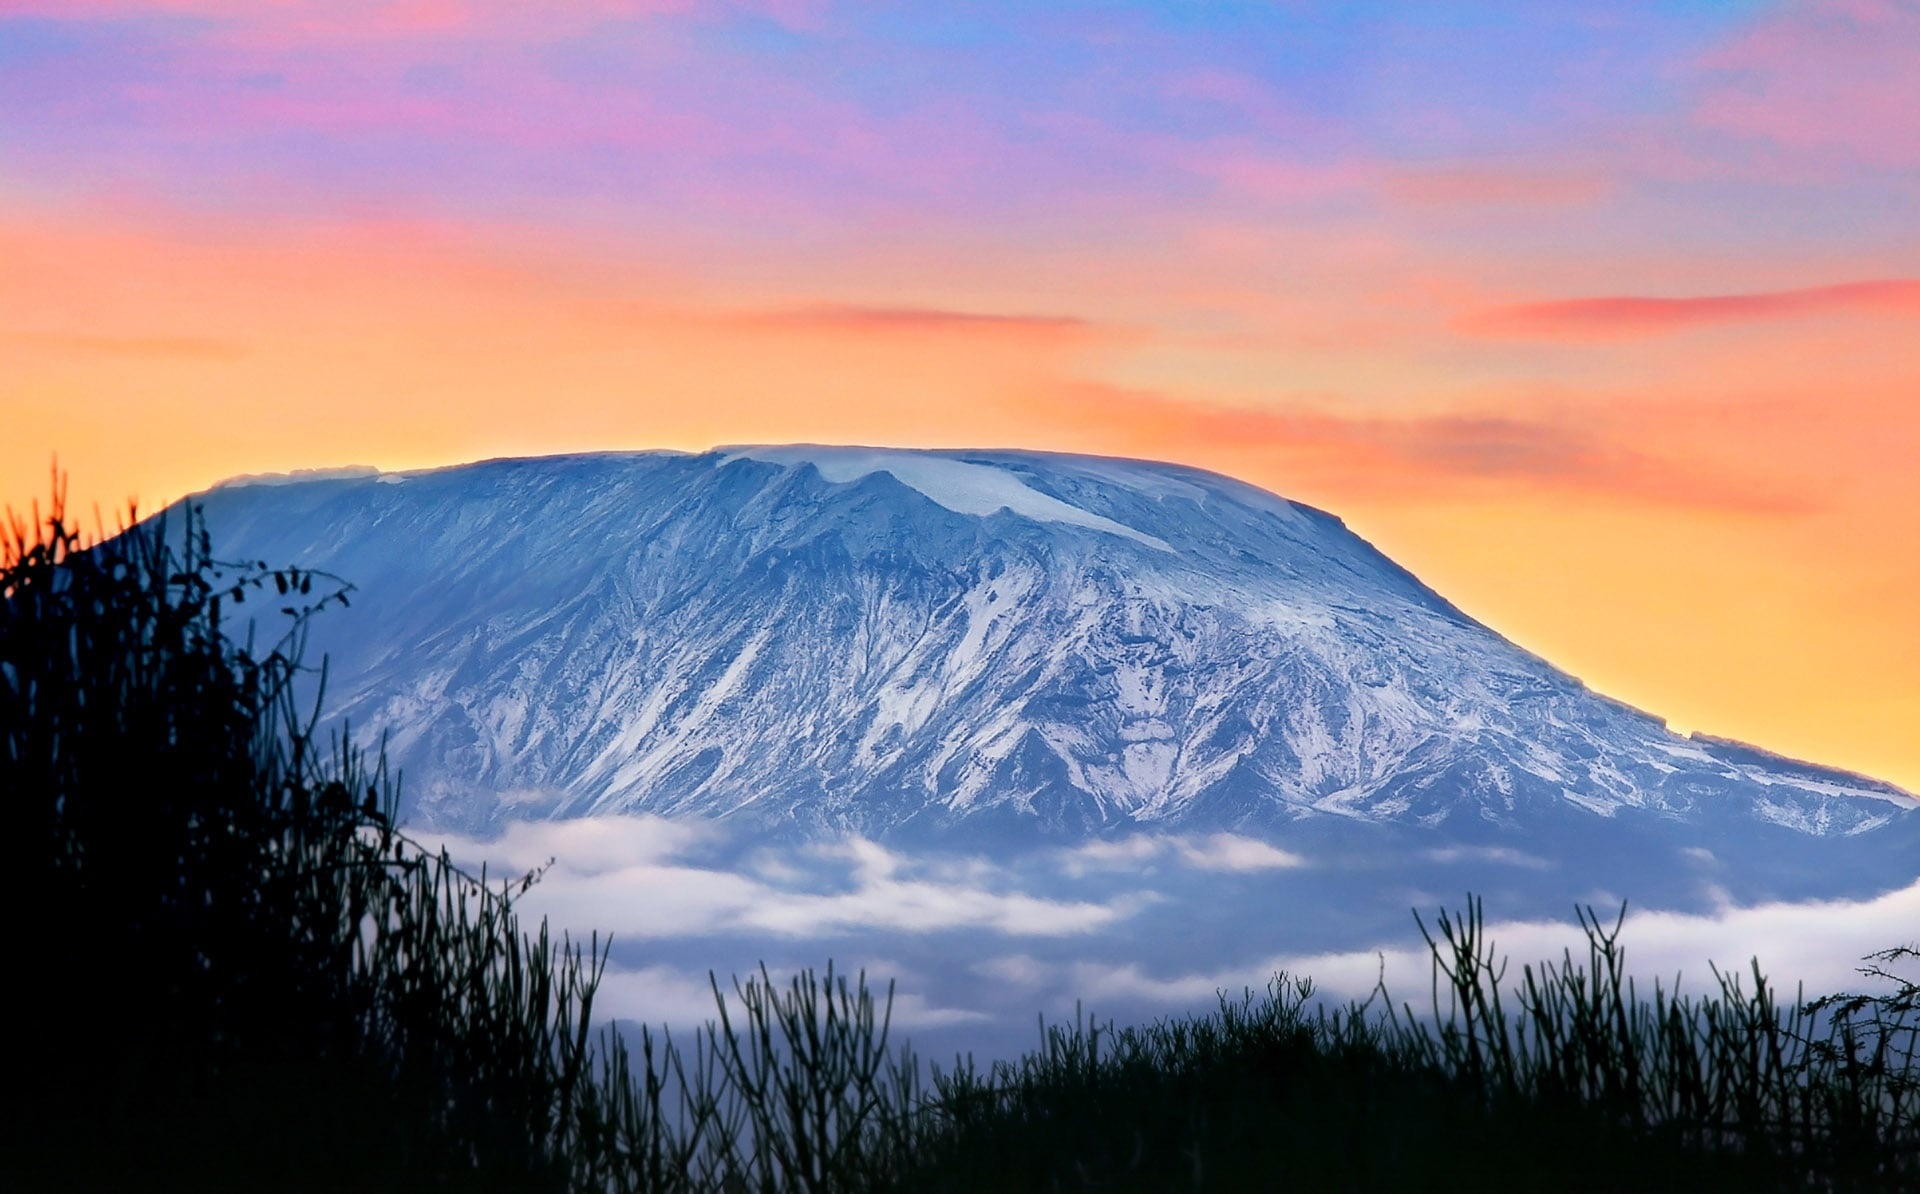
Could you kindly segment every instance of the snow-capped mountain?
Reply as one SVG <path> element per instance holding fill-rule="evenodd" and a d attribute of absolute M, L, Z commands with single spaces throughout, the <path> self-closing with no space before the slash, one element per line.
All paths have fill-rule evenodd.
<path fill-rule="evenodd" d="M 1710 738 L 1675 736 L 1657 719 L 1599 695 L 1460 612 L 1327 514 L 1219 475 L 1177 465 L 1024 452 L 787 447 L 504 460 L 407 474 L 347 473 L 229 483 L 200 496 L 218 555 L 329 570 L 356 585 L 352 608 L 319 617 L 313 647 L 330 655 L 327 706 L 366 739 L 384 733 L 417 821 L 474 829 L 511 817 L 642 811 L 888 836 L 959 831 L 1054 837 L 1136 830 L 1247 830 L 1363 823 L 1436 827 L 1469 840 L 1539 824 L 1686 826 L 1708 836 L 1746 825 L 1834 839 L 1920 825 L 1915 799 L 1889 785 Z"/>

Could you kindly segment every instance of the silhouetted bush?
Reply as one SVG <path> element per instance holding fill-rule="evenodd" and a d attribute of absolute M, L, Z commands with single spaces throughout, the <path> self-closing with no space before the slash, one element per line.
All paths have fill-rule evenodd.
<path fill-rule="evenodd" d="M 493 891 L 395 832 L 395 794 L 381 767 L 340 739 L 322 751 L 294 699 L 305 620 L 324 605 L 348 600 L 345 586 L 310 572 L 213 561 L 196 515 L 176 527 L 145 523 L 100 544 L 84 540 L 66 520 L 57 492 L 46 519 L 13 517 L 0 557 L 0 777 L 23 866 L 15 884 L 16 951 L 9 1047 L 16 1111 L 7 1118 L 5 1164 L 15 1182 L 50 1188 L 566 1188 L 597 1105 L 587 1032 L 601 951 L 521 934 L 506 886 Z M 268 610 L 287 635 L 264 652 L 229 640 L 223 628 L 238 606 Z"/>

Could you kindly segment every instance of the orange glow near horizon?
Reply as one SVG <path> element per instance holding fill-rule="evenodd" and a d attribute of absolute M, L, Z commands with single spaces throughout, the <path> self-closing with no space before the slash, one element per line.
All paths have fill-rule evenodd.
<path fill-rule="evenodd" d="M 1826 349 L 1797 373 L 1783 360 L 1808 347 L 1761 349 L 1749 338 L 1720 349 L 1749 361 L 1704 360 L 1668 394 L 1487 396 L 1440 411 L 1383 401 L 1361 418 L 1299 403 L 1251 409 L 1209 392 L 1151 392 L 1096 380 L 1178 337 L 1078 318 L 791 302 L 774 293 L 727 295 L 705 286 L 701 306 L 674 306 L 674 280 L 654 275 L 635 285 L 567 260 L 505 262 L 390 230 L 341 228 L 271 244 L 73 225 L 11 210 L 0 223 L 0 249 L 13 264 L 0 295 L 9 371 L 0 384 L 11 431 L 0 454 L 12 506 L 44 496 L 49 447 L 59 450 L 77 509 L 159 505 L 238 473 L 363 464 L 402 470 L 512 454 L 787 441 L 1026 447 L 1163 458 L 1216 469 L 1332 510 L 1473 615 L 1604 691 L 1694 728 L 1920 786 L 1920 754 L 1907 730 L 1920 714 L 1920 644 L 1912 634 L 1911 596 L 1920 584 L 1920 476 L 1901 467 L 1920 450 L 1905 390 L 1880 380 L 1920 366 L 1920 348 L 1871 348 L 1876 328 L 1808 331 Z M 1844 403 L 1793 398 L 1850 370 Z"/>
<path fill-rule="evenodd" d="M 1707 14 L 1695 6 L 1471 6 L 1459 25 L 1412 5 L 1391 31 L 1333 5 L 1318 20 L 1167 8 L 1039 21 L 1021 6 L 948 24 L 833 4 L 528 4 L 481 0 L 433 9 L 295 1 L 266 10 L 222 0 L 1 3 L 0 148 L 0 503 L 42 502 L 56 452 L 78 510 L 152 509 L 236 474 L 364 464 L 403 470 L 509 455 L 795 441 L 1030 448 L 1166 459 L 1211 468 L 1332 511 L 1463 609 L 1592 685 L 1688 728 L 1920 786 L 1920 144 L 1913 119 L 1920 14 L 1909 6 L 1812 0 Z"/>

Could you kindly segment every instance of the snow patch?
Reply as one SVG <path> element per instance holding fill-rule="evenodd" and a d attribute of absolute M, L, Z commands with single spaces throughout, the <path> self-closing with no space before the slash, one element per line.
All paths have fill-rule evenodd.
<path fill-rule="evenodd" d="M 1305 526 L 1309 521 L 1296 504 L 1279 495 L 1255 485 L 1222 475 L 1209 475 L 1196 470 L 1193 479 L 1172 474 L 1164 465 L 1113 458 L 1075 456 L 1064 467 L 1156 500 L 1183 499 L 1203 503 L 1210 496 L 1217 496 L 1231 502 L 1261 510 L 1297 526 Z"/>
<path fill-rule="evenodd" d="M 328 468 L 299 469 L 281 473 L 244 474 L 221 481 L 212 488 L 218 490 L 254 487 L 292 485 L 315 481 L 344 480 L 358 480 L 382 478 L 381 471 L 373 466 L 357 465 Z"/>
<path fill-rule="evenodd" d="M 749 459 L 790 468 L 811 463 L 830 484 L 850 484 L 876 472 L 884 472 L 942 506 L 957 513 L 982 517 L 1004 510 L 1035 521 L 1077 526 L 1125 537 L 1163 551 L 1174 551 L 1165 541 L 1037 491 L 1003 469 L 912 451 L 846 447 L 801 446 L 731 448 L 720 463 Z"/>

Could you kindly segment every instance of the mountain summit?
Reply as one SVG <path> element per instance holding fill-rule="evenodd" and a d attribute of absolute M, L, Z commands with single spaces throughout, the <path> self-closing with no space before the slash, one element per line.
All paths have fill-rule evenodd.
<path fill-rule="evenodd" d="M 243 479 L 200 495 L 217 554 L 329 570 L 357 585 L 353 607 L 317 619 L 314 646 L 330 655 L 329 707 L 365 733 L 385 735 L 416 819 L 473 830 L 507 818 L 629 811 L 701 815 L 772 827 L 896 836 L 960 831 L 1072 838 L 1131 829 L 1275 831 L 1324 823 L 1437 827 L 1469 840 L 1535 825 L 1684 824 L 1712 834 L 1747 825 L 1831 838 L 1920 823 L 1914 799 L 1890 785 L 1708 738 L 1674 735 L 1657 719 L 1598 694 L 1459 611 L 1328 514 L 1216 474 L 1169 464 L 1016 451 L 939 451 L 796 446 L 499 460 L 422 472 Z"/>

